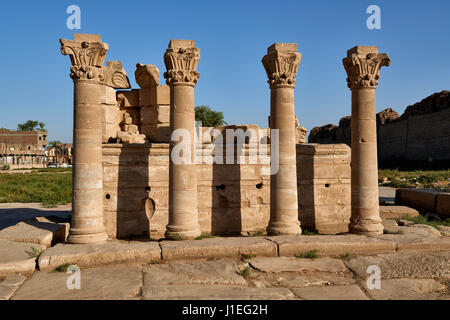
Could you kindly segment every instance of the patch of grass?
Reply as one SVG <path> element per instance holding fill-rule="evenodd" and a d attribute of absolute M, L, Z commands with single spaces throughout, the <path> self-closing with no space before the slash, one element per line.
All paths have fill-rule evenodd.
<path fill-rule="evenodd" d="M 302 235 L 316 235 L 318 234 L 317 230 L 307 229 L 303 229 L 302 231 Z"/>
<path fill-rule="evenodd" d="M 347 253 L 339 255 L 339 258 L 343 260 L 347 260 L 353 257 L 353 254 Z"/>
<path fill-rule="evenodd" d="M 248 267 L 246 267 L 239 272 L 240 276 L 241 276 L 245 279 L 249 278 L 251 273 L 250 267 L 246 266 Z"/>
<path fill-rule="evenodd" d="M 25 251 L 29 256 L 30 260 L 31 258 L 35 258 L 37 259 L 41 255 L 44 250 L 45 249 L 37 249 L 33 247 L 31 247 L 31 251 Z"/>
<path fill-rule="evenodd" d="M 172 233 L 174 234 L 171 234 L 170 240 L 179 241 L 180 241 L 184 240 L 184 236 L 183 238 L 180 234 L 176 233 Z"/>
<path fill-rule="evenodd" d="M 402 218 L 405 220 L 411 221 L 415 223 L 416 224 L 423 224 L 431 226 L 437 229 L 438 230 L 440 230 L 440 226 L 450 226 L 450 218 L 445 219 L 443 220 L 439 220 L 433 219 L 428 215 L 419 215 L 415 217 L 412 217 L 408 215 L 407 215 Z"/>
<path fill-rule="evenodd" d="M 391 231 L 390 231 L 386 229 L 384 229 L 383 232 L 383 234 L 404 234 L 403 230 Z"/>
<path fill-rule="evenodd" d="M 58 173 L 59 172 L 44 174 L 34 173 L 14 174 L 4 174 L 0 175 L 0 203 L 7 203 L 16 202 L 27 203 L 34 202 L 43 203 L 44 206 L 57 206 L 55 205 L 70 203 L 72 200 L 72 174 Z"/>
<path fill-rule="evenodd" d="M 206 233 L 204 234 L 202 234 L 194 239 L 195 240 L 199 240 L 211 238 L 217 237 L 211 233 L 210 234 Z"/>
<path fill-rule="evenodd" d="M 246 260 L 256 257 L 256 254 L 252 253 L 247 254 L 243 253 L 240 254 L 240 259 L 242 260 Z"/>
<path fill-rule="evenodd" d="M 318 258 L 318 251 L 319 250 L 316 249 L 296 255 L 297 258 L 301 258 L 314 259 Z"/>
<path fill-rule="evenodd" d="M 59 266 L 56 269 L 55 267 L 55 271 L 62 272 L 62 273 L 66 273 L 68 268 L 72 265 L 70 263 L 66 263 L 64 264 L 63 264 Z"/>
<path fill-rule="evenodd" d="M 417 188 L 417 187 L 430 189 L 447 190 L 450 188 L 450 170 L 422 170 L 408 171 L 388 169 L 380 169 L 378 173 L 379 178 L 379 182 L 381 185 L 399 188 Z M 391 182 L 383 183 L 383 178 L 386 178 Z"/>
<path fill-rule="evenodd" d="M 160 263 L 160 261 L 156 260 L 152 260 L 148 263 L 151 265 L 161 264 Z"/>
<path fill-rule="evenodd" d="M 263 236 L 265 235 L 265 231 L 263 230 L 258 230 L 251 234 L 252 237 Z"/>

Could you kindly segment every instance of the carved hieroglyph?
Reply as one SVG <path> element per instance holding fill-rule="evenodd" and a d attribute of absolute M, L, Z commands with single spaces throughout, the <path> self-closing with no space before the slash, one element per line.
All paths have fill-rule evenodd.
<path fill-rule="evenodd" d="M 296 121 L 294 101 L 294 89 L 298 67 L 301 60 L 301 55 L 297 50 L 297 44 L 281 43 L 276 43 L 268 48 L 267 55 L 263 57 L 262 62 L 264 66 L 269 80 L 268 81 L 271 91 L 270 128 L 278 130 L 279 136 L 279 148 L 278 152 L 279 160 L 279 168 L 277 174 L 271 175 L 270 218 L 269 225 L 267 229 L 268 234 L 275 235 L 296 235 L 301 234 L 300 223 L 298 219 L 297 181 L 296 158 Z M 274 156 L 272 153 L 272 165 L 274 162 Z"/>
<path fill-rule="evenodd" d="M 196 71 L 200 55 L 200 49 L 195 47 L 195 41 L 189 40 L 171 40 L 164 56 L 165 63 L 167 70 L 164 74 L 167 83 L 170 87 L 170 132 L 171 138 L 175 131 L 178 133 L 189 134 L 189 137 L 185 136 L 170 141 L 169 188 L 169 223 L 166 229 L 166 237 L 174 239 L 181 238 L 191 239 L 200 235 L 200 227 L 198 221 L 197 182 L 196 167 L 194 159 L 195 142 L 195 111 L 194 88 L 200 74 Z M 177 150 L 180 143 L 184 143 L 181 147 L 185 162 L 175 164 L 172 154 L 173 150 Z"/>
<path fill-rule="evenodd" d="M 351 161 L 352 191 L 351 195 L 352 211 L 349 228 L 350 232 L 359 234 L 374 235 L 383 233 L 383 227 L 379 214 L 378 176 L 377 147 L 376 113 L 375 90 L 378 84 L 380 67 L 390 65 L 390 60 L 385 53 L 379 54 L 378 47 L 370 46 L 358 46 L 347 51 L 347 57 L 342 60 L 348 76 L 347 83 L 352 92 L 351 149 Z"/>

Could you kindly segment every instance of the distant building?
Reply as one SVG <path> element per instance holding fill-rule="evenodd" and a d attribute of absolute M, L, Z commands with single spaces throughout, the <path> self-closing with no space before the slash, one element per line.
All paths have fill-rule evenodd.
<path fill-rule="evenodd" d="M 47 158 L 48 164 L 66 164 L 71 165 L 72 161 L 73 145 L 69 143 L 60 143 L 55 146 L 51 146 L 47 147 Z"/>
<path fill-rule="evenodd" d="M 47 131 L 16 131 L 4 129 L 0 129 L 0 168 L 8 164 L 11 169 L 18 168 L 46 167 L 47 159 L 46 160 L 47 137 Z"/>

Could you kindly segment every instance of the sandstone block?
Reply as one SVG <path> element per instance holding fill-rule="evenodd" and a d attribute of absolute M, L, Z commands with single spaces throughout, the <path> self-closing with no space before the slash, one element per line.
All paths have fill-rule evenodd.
<path fill-rule="evenodd" d="M 317 287 L 295 288 L 292 289 L 293 293 L 300 298 L 306 300 L 369 300 L 362 290 L 356 285 L 350 285 L 348 286 L 335 286 Z"/>
<path fill-rule="evenodd" d="M 148 89 L 139 89 L 139 106 L 143 107 L 150 106 L 166 105 L 170 105 L 170 87 L 167 85 L 162 85 L 154 87 Z"/>
<path fill-rule="evenodd" d="M 209 300 L 213 299 L 222 300 L 280 300 L 293 299 L 294 297 L 291 291 L 285 288 L 251 288 L 243 286 L 221 285 L 190 285 L 173 285 L 153 287 L 144 287 L 143 292 L 143 299 L 148 300 Z"/>
<path fill-rule="evenodd" d="M 19 242 L 15 242 L 7 240 L 0 240 L 0 276 L 4 276 L 4 275 L 21 273 L 24 274 L 30 274 L 34 272 L 36 263 L 35 264 L 36 257 L 33 257 L 26 251 L 31 252 L 33 247 L 38 251 L 45 249 L 43 245 Z"/>
<path fill-rule="evenodd" d="M 305 271 L 314 272 L 345 272 L 347 269 L 341 260 L 329 258 L 328 257 L 311 260 L 312 259 L 300 259 L 293 257 L 256 257 L 249 260 L 250 265 L 256 269 L 265 272 L 277 273 L 284 272 L 301 272 Z"/>
<path fill-rule="evenodd" d="M 142 285 L 141 274 L 142 267 L 138 266 L 112 266 L 108 267 L 89 269 L 81 269 L 81 288 L 78 290 L 72 290 L 68 289 L 66 284 L 69 274 L 61 272 L 38 272 L 21 286 L 14 295 L 13 300 L 39 300 L 43 299 L 50 300 L 110 300 L 133 299 L 138 299 Z"/>
<path fill-rule="evenodd" d="M 67 263 L 76 265 L 84 268 L 111 264 L 128 263 L 143 263 L 160 259 L 160 249 L 157 242 L 129 242 L 116 240 L 112 240 L 102 244 L 89 244 L 84 245 L 72 244 L 59 244 L 45 251 L 38 259 L 38 263 L 40 271 L 48 271 L 53 270 L 59 266 Z"/>
<path fill-rule="evenodd" d="M 403 205 L 417 209 L 423 211 L 431 213 L 436 213 L 436 201 L 437 193 L 429 191 L 413 189 L 397 189 L 396 194 L 395 201 L 396 205 Z"/>
<path fill-rule="evenodd" d="M 136 107 L 140 106 L 139 101 L 139 90 L 137 89 L 133 89 L 129 91 L 117 91 L 117 101 L 119 105 L 120 108 Z"/>
<path fill-rule="evenodd" d="M 379 207 L 380 213 L 381 218 L 388 219 L 396 219 L 398 220 L 406 216 L 413 217 L 419 216 L 419 212 L 415 209 L 405 206 L 384 206 L 380 205 Z"/>
<path fill-rule="evenodd" d="M 242 254 L 254 254 L 258 256 L 277 256 L 277 247 L 273 242 L 260 238 L 212 238 L 200 240 L 174 241 L 164 241 L 160 243 L 162 251 L 162 256 L 164 260 L 195 259 L 210 257 L 220 258 L 227 257 L 238 257 Z"/>

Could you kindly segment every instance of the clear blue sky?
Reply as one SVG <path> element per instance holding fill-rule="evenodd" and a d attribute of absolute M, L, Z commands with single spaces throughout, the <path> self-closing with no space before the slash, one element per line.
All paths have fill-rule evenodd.
<path fill-rule="evenodd" d="M 72 119 L 73 113 L 72 82 L 69 76 L 70 59 L 60 54 L 58 38 L 72 39 L 72 33 L 100 33 L 110 47 L 106 60 L 121 60 L 135 88 L 134 73 L 136 63 L 154 64 L 164 73 L 163 54 L 171 38 L 194 39 L 202 52 L 198 69 L 201 75 L 196 90 L 196 105 L 206 104 L 223 112 L 228 123 L 248 123 L 267 127 L 267 116 L 269 112 L 269 90 L 261 59 L 273 42 L 296 42 L 303 57 L 297 78 L 296 97 L 296 112 L 301 124 L 309 130 L 316 126 L 338 122 L 341 117 L 350 114 L 350 92 L 346 86 L 346 76 L 342 63 L 346 50 L 356 45 L 378 45 L 381 52 L 387 52 L 392 60 L 391 66 L 382 69 L 377 94 L 378 111 L 391 106 L 400 113 L 408 106 L 435 92 L 450 88 L 450 0 L 411 1 L 397 0 L 383 1 L 348 0 L 336 1 L 314 0 L 269 1 L 265 0 L 215 1 L 194 0 L 186 1 L 73 1 L 2 1 L 0 5 L 0 34 L 1 38 L 0 65 L 0 127 L 15 128 L 18 123 L 31 119 L 46 122 L 50 138 L 70 142 L 72 138 Z M 81 30 L 67 30 L 66 25 L 66 9 L 71 3 L 81 7 Z M 381 30 L 370 30 L 366 27 L 367 7 L 376 3 L 381 9 Z"/>

